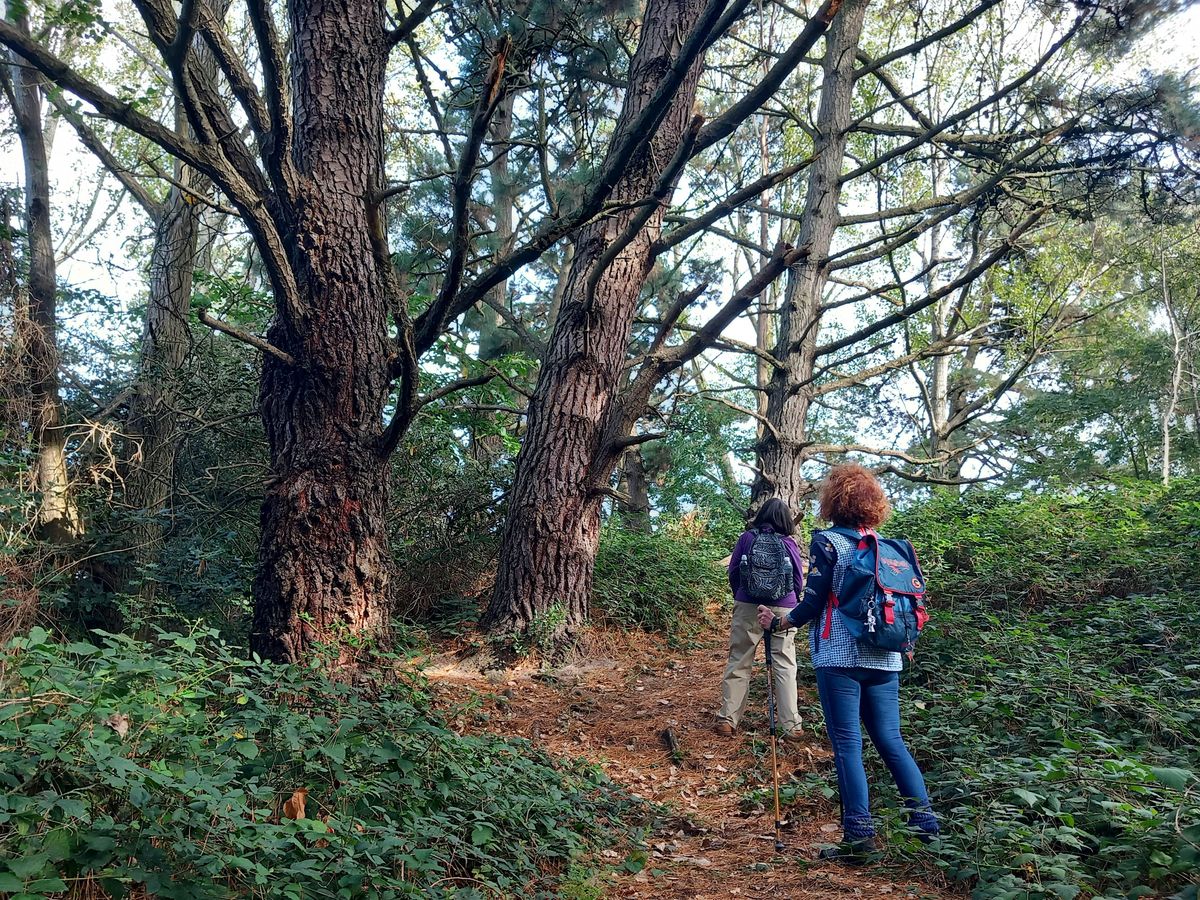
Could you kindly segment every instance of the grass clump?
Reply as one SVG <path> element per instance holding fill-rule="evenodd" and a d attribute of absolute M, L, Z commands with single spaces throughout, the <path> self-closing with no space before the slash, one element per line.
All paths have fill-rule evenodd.
<path fill-rule="evenodd" d="M 593 766 L 553 759 L 522 741 L 457 736 L 434 718 L 418 680 L 350 684 L 328 680 L 314 669 L 241 660 L 209 633 L 159 633 L 152 642 L 102 633 L 98 643 L 56 643 L 37 627 L 7 648 L 0 717 L 0 892 L 22 897 L 53 895 L 85 883 L 114 897 L 142 891 L 164 898 L 323 897 L 560 896 L 560 880 L 586 881 L 592 851 L 626 836 L 638 808 Z"/>

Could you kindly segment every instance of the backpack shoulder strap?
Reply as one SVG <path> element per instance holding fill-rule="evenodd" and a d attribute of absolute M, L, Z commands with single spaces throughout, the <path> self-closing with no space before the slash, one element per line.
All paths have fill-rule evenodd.
<path fill-rule="evenodd" d="M 831 582 L 831 590 L 836 596 L 840 591 L 845 572 L 849 565 L 850 557 L 857 545 L 858 534 L 855 534 L 853 540 L 843 529 L 831 528 L 816 533 L 829 541 L 835 552 L 835 559 L 834 570 Z"/>

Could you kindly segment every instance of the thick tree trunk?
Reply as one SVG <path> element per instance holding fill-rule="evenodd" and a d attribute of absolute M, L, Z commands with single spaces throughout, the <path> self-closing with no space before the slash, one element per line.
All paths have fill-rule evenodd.
<path fill-rule="evenodd" d="M 562 614 L 557 636 L 561 638 L 587 619 L 599 533 L 602 494 L 620 451 L 613 452 L 608 428 L 619 388 L 640 291 L 653 263 L 649 248 L 661 231 L 661 205 L 602 274 L 589 301 L 587 286 L 595 264 L 638 213 L 638 208 L 619 209 L 585 227 L 575 241 L 575 255 L 562 305 L 529 407 L 526 435 L 518 460 L 499 560 L 495 593 L 484 620 L 487 627 L 501 633 L 526 631 L 533 622 L 558 607 Z M 628 88 L 614 137 L 623 135 L 646 106 L 668 70 L 682 38 L 693 30 L 705 5 L 701 0 L 651 0 L 646 9 L 638 48 L 632 60 Z M 609 199 L 615 205 L 647 198 L 682 141 L 689 121 L 702 60 L 702 55 L 687 73 L 654 137 L 626 168 Z"/>
<path fill-rule="evenodd" d="M 9 81 L 25 170 L 25 185 L 28 280 L 28 330 L 21 343 L 25 351 L 30 402 L 30 430 L 35 456 L 32 474 L 33 487 L 41 496 L 36 518 L 39 535 L 52 542 L 66 542 L 83 532 L 79 512 L 70 488 L 66 455 L 66 433 L 58 376 L 56 270 L 50 218 L 50 195 L 47 147 L 43 128 L 41 75 L 29 65 L 15 64 L 9 67 Z M 17 26 L 27 33 L 30 25 L 24 14 L 16 19 Z"/>
<path fill-rule="evenodd" d="M 270 452 L 271 475 L 261 513 L 261 539 L 251 646 L 259 654 L 282 662 L 307 659 L 313 643 L 379 632 L 386 620 L 390 562 L 385 524 L 388 497 L 387 460 L 381 444 L 382 421 L 388 392 L 389 344 L 385 331 L 388 281 L 373 252 L 374 198 L 382 187 L 383 81 L 386 57 L 384 5 L 364 0 L 332 5 L 315 0 L 291 0 L 291 68 L 295 126 L 292 153 L 296 174 L 291 234 L 286 236 L 301 308 L 281 306 L 267 337 L 296 360 L 294 365 L 265 354 L 260 405 Z"/>
<path fill-rule="evenodd" d="M 811 404 L 821 300 L 828 273 L 824 266 L 838 222 L 839 183 L 842 172 L 847 130 L 850 125 L 854 84 L 854 64 L 868 0 L 846 0 L 827 34 L 815 148 L 818 157 L 809 169 L 806 199 L 796 245 L 808 253 L 790 272 L 779 319 L 779 337 L 774 356 L 784 364 L 773 372 L 767 391 L 767 417 L 773 427 L 765 429 L 758 447 L 758 472 L 752 490 L 753 505 L 775 495 L 793 503 L 811 494 L 813 485 L 803 474 L 808 438 L 808 418 Z"/>

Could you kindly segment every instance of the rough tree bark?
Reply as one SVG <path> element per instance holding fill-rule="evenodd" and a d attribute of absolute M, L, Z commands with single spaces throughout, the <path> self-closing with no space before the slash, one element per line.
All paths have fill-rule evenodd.
<path fill-rule="evenodd" d="M 838 222 L 839 184 L 842 172 L 847 132 L 851 122 L 855 57 L 869 0 L 846 0 L 828 32 L 814 148 L 815 161 L 809 166 L 806 199 L 796 242 L 807 253 L 790 271 L 780 312 L 778 339 L 774 353 L 781 366 L 776 367 L 767 386 L 767 418 L 773 427 L 765 428 L 757 448 L 758 470 L 752 489 L 753 506 L 774 495 L 795 503 L 809 494 L 813 488 L 801 471 L 806 458 L 809 411 L 813 395 L 811 378 L 815 367 L 821 298 L 828 274 L 825 263 Z"/>
<path fill-rule="evenodd" d="M 47 145 L 44 132 L 42 75 L 31 67 L 5 59 L 9 66 L 3 83 L 16 120 L 25 171 L 25 224 L 27 247 L 28 318 L 16 325 L 27 330 L 22 340 L 30 398 L 30 434 L 35 454 L 31 482 L 41 499 L 35 516 L 39 536 L 56 543 L 72 540 L 82 532 L 82 522 L 70 488 L 66 454 L 66 432 L 58 375 L 56 268 L 50 218 L 50 193 Z M 29 34 L 29 17 L 22 13 L 13 22 L 25 35 Z"/>
<path fill-rule="evenodd" d="M 594 467 L 606 436 L 604 427 L 619 389 L 639 293 L 653 263 L 652 245 L 661 232 L 662 203 L 596 279 L 592 278 L 596 265 L 642 211 L 640 206 L 620 209 L 589 224 L 578 234 L 570 277 L 529 409 L 526 434 L 518 458 L 500 555 L 495 591 L 483 624 L 495 632 L 521 632 L 557 605 L 563 613 L 560 637 L 587 619 L 603 497 Z M 646 7 L 639 44 L 631 63 L 629 84 L 614 136 L 618 140 L 648 104 L 671 64 L 681 39 L 695 28 L 705 7 L 704 0 L 651 0 Z M 685 139 L 702 61 L 702 53 L 689 69 L 653 139 L 633 159 L 611 193 L 612 202 L 631 204 L 652 195 L 659 179 Z"/>
<path fill-rule="evenodd" d="M 338 639 L 340 631 L 368 636 L 379 631 L 386 618 L 390 565 L 385 526 L 388 497 L 387 456 L 382 444 L 382 424 L 389 385 L 389 344 L 385 329 L 389 281 L 373 251 L 374 199 L 383 187 L 383 80 L 387 55 L 383 4 L 361 0 L 333 6 L 316 0 L 291 0 L 291 71 L 295 127 L 291 150 L 295 179 L 284 240 L 300 303 L 296 310 L 283 303 L 268 334 L 269 341 L 296 362 L 265 354 L 260 405 L 270 452 L 270 478 L 261 513 L 261 533 L 251 648 L 263 656 L 287 662 L 305 659 L 314 641 Z"/>

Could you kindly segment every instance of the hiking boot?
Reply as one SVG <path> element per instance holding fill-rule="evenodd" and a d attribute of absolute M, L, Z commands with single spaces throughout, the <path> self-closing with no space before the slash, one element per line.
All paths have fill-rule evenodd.
<path fill-rule="evenodd" d="M 715 724 L 712 729 L 715 734 L 722 737 L 732 737 L 735 733 L 735 729 L 733 725 L 727 722 L 722 721 Z"/>
<path fill-rule="evenodd" d="M 799 730 L 795 730 L 782 736 L 782 740 L 788 745 L 799 746 L 805 744 L 805 739 Z"/>
<path fill-rule="evenodd" d="M 878 853 L 878 847 L 873 837 L 848 842 L 844 842 L 835 847 L 825 848 L 819 852 L 818 859 L 826 861 L 833 861 L 844 865 L 861 866 L 872 862 Z"/>

